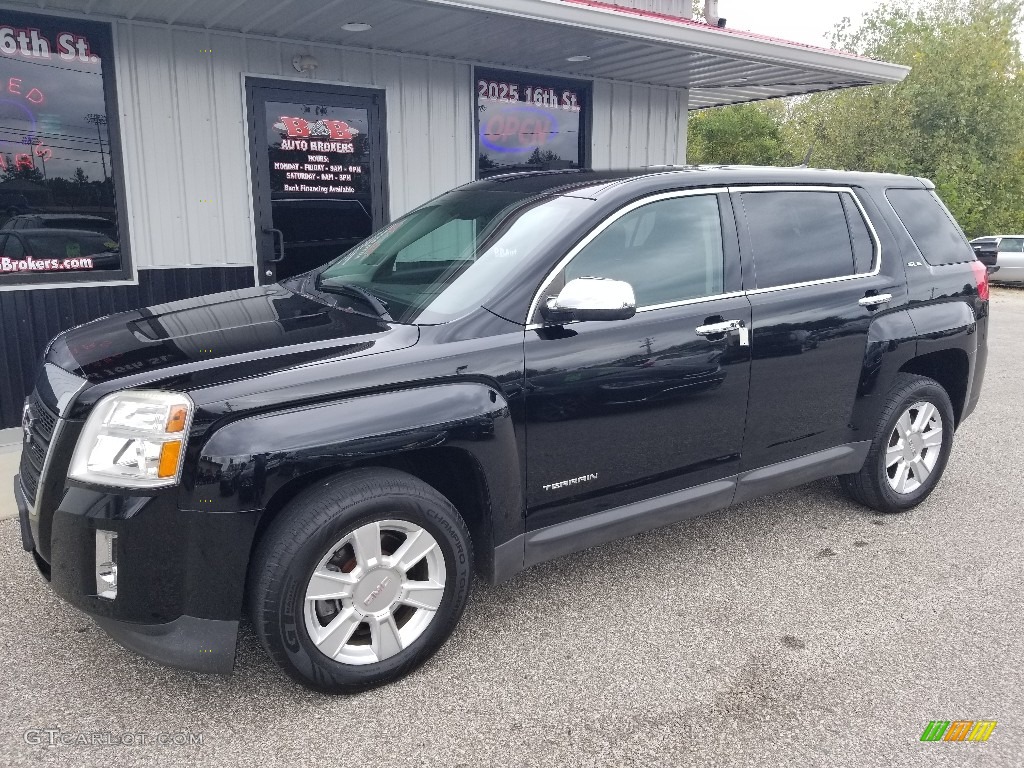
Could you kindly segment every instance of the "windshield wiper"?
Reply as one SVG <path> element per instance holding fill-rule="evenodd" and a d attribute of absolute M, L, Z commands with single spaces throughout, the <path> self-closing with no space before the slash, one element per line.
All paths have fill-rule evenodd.
<path fill-rule="evenodd" d="M 332 284 L 326 284 L 322 282 L 321 276 L 317 276 L 316 289 L 321 292 L 358 298 L 369 304 L 377 315 L 389 322 L 394 322 L 389 313 L 387 302 L 365 289 L 355 285 L 346 283 Z"/>

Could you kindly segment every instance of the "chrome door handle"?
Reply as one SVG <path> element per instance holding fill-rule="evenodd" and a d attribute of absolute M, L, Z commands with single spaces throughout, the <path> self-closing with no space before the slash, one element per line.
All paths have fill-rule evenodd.
<path fill-rule="evenodd" d="M 749 330 L 743 320 L 730 320 L 722 322 L 700 326 L 695 329 L 695 334 L 706 337 L 723 335 L 733 331 L 739 332 L 739 343 L 741 347 L 749 346 Z"/>
<path fill-rule="evenodd" d="M 709 336 L 725 334 L 731 331 L 737 331 L 745 325 L 742 320 L 731 320 L 718 323 L 700 326 L 695 329 L 695 333 L 702 336 Z"/>
<path fill-rule="evenodd" d="M 886 304 L 892 300 L 892 294 L 879 294 L 877 295 L 871 295 L 861 298 L 858 303 L 861 307 L 871 308 Z"/>

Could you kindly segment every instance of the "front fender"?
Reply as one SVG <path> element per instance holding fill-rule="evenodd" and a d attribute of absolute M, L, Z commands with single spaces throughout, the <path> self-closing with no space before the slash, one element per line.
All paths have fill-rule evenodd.
<path fill-rule="evenodd" d="M 508 402 L 496 388 L 477 382 L 459 382 L 352 397 L 342 400 L 243 417 L 216 430 L 202 448 L 190 482 L 181 489 L 181 509 L 220 512 L 265 510 L 271 499 L 291 481 L 326 470 L 337 470 L 413 450 L 453 448 L 469 453 L 483 477 L 490 515 L 489 525 L 492 541 L 501 542 L 523 533 L 523 525 L 519 460 Z"/>

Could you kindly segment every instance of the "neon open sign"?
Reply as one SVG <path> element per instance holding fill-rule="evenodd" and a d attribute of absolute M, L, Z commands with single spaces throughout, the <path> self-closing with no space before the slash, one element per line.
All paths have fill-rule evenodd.
<path fill-rule="evenodd" d="M 542 109 L 527 105 L 507 105 L 485 118 L 480 119 L 480 141 L 483 146 L 495 152 L 520 152 L 546 144 L 559 134 L 558 123 L 550 113 Z"/>

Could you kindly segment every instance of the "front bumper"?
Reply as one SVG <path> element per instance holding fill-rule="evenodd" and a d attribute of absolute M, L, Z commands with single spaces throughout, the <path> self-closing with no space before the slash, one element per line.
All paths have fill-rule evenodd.
<path fill-rule="evenodd" d="M 233 671 L 238 625 L 238 621 L 215 620 L 184 616 L 167 623 L 146 625 L 129 623 L 101 617 L 93 616 L 94 621 L 122 646 L 155 661 L 172 666 L 199 672 L 229 674 Z"/>
<path fill-rule="evenodd" d="M 15 492 L 22 521 L 23 545 L 32 552 L 41 571 L 60 596 L 89 615 L 120 644 L 160 663 L 201 672 L 230 673 L 233 666 L 237 629 L 241 611 L 249 554 L 259 516 L 257 512 L 223 513 L 178 510 L 176 491 L 149 496 L 132 496 L 75 486 L 66 487 L 52 518 L 48 563 L 38 554 L 38 541 L 33 541 L 23 492 L 17 482 Z M 116 531 L 117 595 L 112 600 L 96 594 L 96 529 Z"/>
<path fill-rule="evenodd" d="M 35 548 L 34 539 L 31 527 L 29 506 L 23 490 L 20 475 L 14 475 L 14 495 L 19 517 L 20 528 L 23 547 L 27 552 L 34 552 Z"/>
<path fill-rule="evenodd" d="M 49 565 L 39 554 L 35 546 L 35 536 L 31 522 L 31 514 L 29 505 L 22 486 L 20 474 L 14 476 L 14 495 L 19 516 L 20 529 L 23 547 L 27 551 L 31 553 L 38 569 L 46 581 L 50 581 L 50 570 Z"/>

